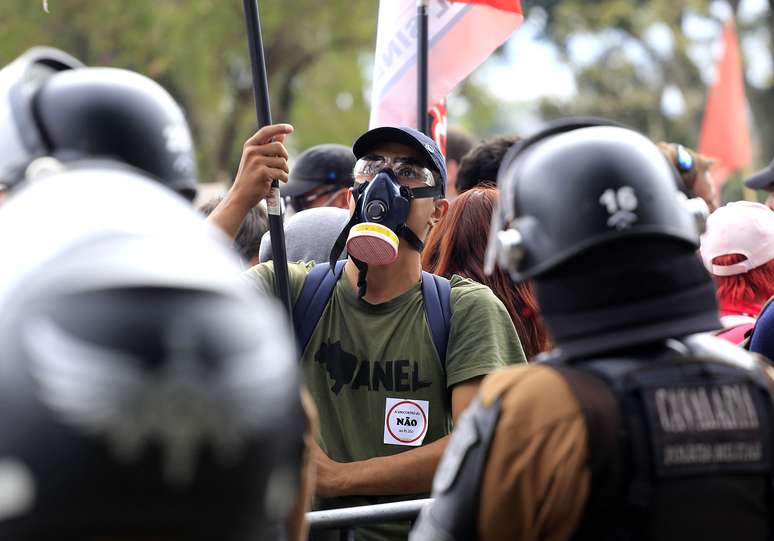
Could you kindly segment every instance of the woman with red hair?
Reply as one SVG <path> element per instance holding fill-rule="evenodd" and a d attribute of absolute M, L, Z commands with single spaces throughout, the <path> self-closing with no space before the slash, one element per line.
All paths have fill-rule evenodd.
<path fill-rule="evenodd" d="M 498 194 L 496 188 L 478 187 L 464 192 L 454 201 L 446 217 L 431 231 L 423 253 L 423 266 L 426 271 L 449 278 L 454 274 L 474 280 L 489 287 L 505 306 L 509 313 L 528 359 L 548 349 L 550 342 L 547 331 L 537 311 L 537 305 L 531 283 L 514 284 L 506 273 L 498 268 L 490 277 L 483 272 L 484 260 L 491 220 Z"/>
<path fill-rule="evenodd" d="M 763 304 L 774 294 L 774 212 L 763 204 L 742 201 L 730 203 L 712 213 L 707 220 L 707 230 L 701 239 L 701 255 L 705 266 L 714 277 L 721 318 L 724 328 L 717 336 L 738 344 L 743 341 L 746 333 L 752 328 Z"/>

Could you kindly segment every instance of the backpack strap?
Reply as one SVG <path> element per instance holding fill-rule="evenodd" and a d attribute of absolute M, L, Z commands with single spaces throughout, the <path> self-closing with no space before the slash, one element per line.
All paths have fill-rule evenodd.
<path fill-rule="evenodd" d="M 336 284 L 342 273 L 346 260 L 337 261 L 334 273 L 328 263 L 316 264 L 306 277 L 301 292 L 293 310 L 293 321 L 299 352 L 302 355 L 330 299 Z M 422 289 L 426 316 L 435 347 L 441 360 L 442 368 L 445 370 L 447 344 L 450 330 L 451 310 L 450 304 L 451 288 L 449 280 L 423 271 L 422 276 Z"/>
<path fill-rule="evenodd" d="M 450 331 L 451 309 L 450 303 L 451 287 L 449 280 L 443 277 L 422 271 L 422 291 L 424 300 L 426 316 L 434 344 L 441 362 L 442 368 L 445 374 L 447 345 Z"/>
<path fill-rule="evenodd" d="M 334 271 L 328 263 L 316 264 L 305 278 L 302 289 L 293 309 L 293 324 L 295 331 L 299 354 L 302 355 L 333 293 L 335 286 L 343 271 L 346 260 L 337 261 Z"/>

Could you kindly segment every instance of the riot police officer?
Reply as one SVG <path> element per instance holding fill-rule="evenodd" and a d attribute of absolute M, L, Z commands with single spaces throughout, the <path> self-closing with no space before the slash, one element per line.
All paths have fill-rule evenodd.
<path fill-rule="evenodd" d="M 702 332 L 720 328 L 711 281 L 695 253 L 698 243 L 696 206 L 678 193 L 675 175 L 656 147 L 640 134 L 607 122 L 590 120 L 560 121 L 511 149 L 499 172 L 501 203 L 491 234 L 490 255 L 518 281 L 533 278 L 541 311 L 554 339 L 555 349 L 529 366 L 508 368 L 485 379 L 475 401 L 457 426 L 434 479 L 434 504 L 424 510 L 411 538 L 427 540 L 637 539 L 648 540 L 728 539 L 763 540 L 772 536 L 772 381 L 765 361 Z"/>
<path fill-rule="evenodd" d="M 212 230 L 181 197 L 134 172 L 95 167 L 56 174 L 24 186 L 0 211 L 0 252 L 5 263 L 0 274 L 0 471 L 0 538 L 10 541 L 58 539 L 205 540 L 304 539 L 302 517 L 311 488 L 303 483 L 304 437 L 311 438 L 302 406 L 294 347 L 280 309 L 269 300 L 253 295 L 239 277 L 241 266 L 220 232 Z M 39 220 L 41 215 L 57 224 L 55 229 Z M 109 210 L 107 202 L 116 199 L 123 203 Z"/>
<path fill-rule="evenodd" d="M 124 69 L 87 67 L 66 53 L 52 48 L 38 47 L 29 50 L 0 71 L 0 143 L 4 151 L 0 154 L 0 184 L 8 186 L 67 168 L 92 167 L 98 160 L 103 167 L 134 169 L 167 186 L 191 201 L 196 193 L 196 162 L 189 128 L 181 108 L 161 86 L 145 76 Z"/>

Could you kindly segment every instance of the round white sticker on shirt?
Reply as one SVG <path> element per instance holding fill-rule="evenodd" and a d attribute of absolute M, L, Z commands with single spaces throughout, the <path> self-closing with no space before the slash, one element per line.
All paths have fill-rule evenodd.
<path fill-rule="evenodd" d="M 391 398 L 386 398 L 384 438 L 383 443 L 387 444 L 411 446 L 421 446 L 427 431 L 429 411 L 429 402 L 425 400 L 411 400 Z"/>

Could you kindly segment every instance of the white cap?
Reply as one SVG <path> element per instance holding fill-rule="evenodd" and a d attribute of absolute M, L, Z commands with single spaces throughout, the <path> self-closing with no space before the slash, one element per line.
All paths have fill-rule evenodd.
<path fill-rule="evenodd" d="M 763 204 L 753 202 L 741 201 L 731 203 L 719 208 L 708 217 L 706 231 L 701 237 L 700 253 L 705 266 L 713 275 L 728 276 L 745 273 L 764 264 L 774 258 L 774 212 Z M 731 254 L 740 254 L 748 258 L 738 263 L 727 265 L 712 264 L 716 257 Z"/>

